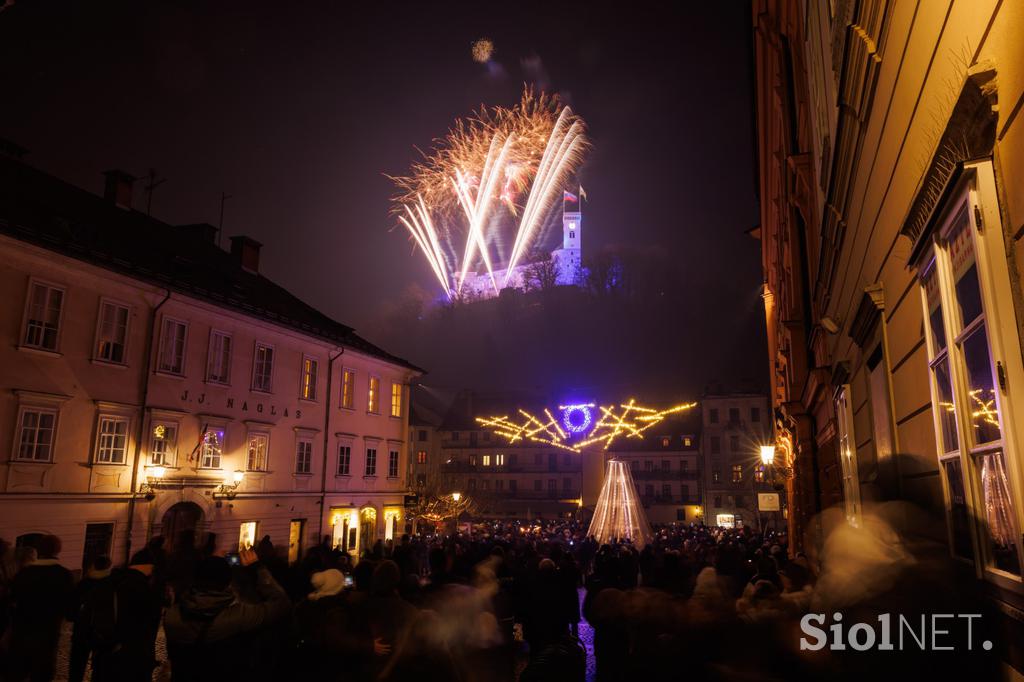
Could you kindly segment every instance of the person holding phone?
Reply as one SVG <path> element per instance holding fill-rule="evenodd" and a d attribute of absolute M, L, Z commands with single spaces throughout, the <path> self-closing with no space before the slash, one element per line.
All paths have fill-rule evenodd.
<path fill-rule="evenodd" d="M 246 549 L 237 554 L 241 570 L 254 570 L 258 603 L 242 602 L 232 588 L 232 567 L 226 557 L 208 556 L 197 565 L 195 583 L 177 603 L 166 612 L 164 623 L 173 680 L 213 681 L 233 678 L 250 666 L 256 666 L 258 658 L 252 656 L 252 643 L 260 633 L 272 627 L 289 613 L 290 605 L 287 595 L 265 567 L 260 564 L 254 551 Z"/>

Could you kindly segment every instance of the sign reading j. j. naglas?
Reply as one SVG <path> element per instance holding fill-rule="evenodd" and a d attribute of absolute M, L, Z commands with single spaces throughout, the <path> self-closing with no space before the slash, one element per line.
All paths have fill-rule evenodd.
<path fill-rule="evenodd" d="M 280 416 L 284 418 L 293 417 L 297 419 L 302 419 L 302 409 L 289 410 L 287 406 L 282 408 L 272 403 L 266 404 L 260 401 L 238 400 L 233 397 L 225 397 L 223 401 L 223 408 L 230 410 L 239 410 L 247 413 L 251 412 L 268 416 Z M 213 406 L 213 400 L 208 397 L 205 392 L 193 396 L 187 388 L 180 395 L 181 402 Z"/>

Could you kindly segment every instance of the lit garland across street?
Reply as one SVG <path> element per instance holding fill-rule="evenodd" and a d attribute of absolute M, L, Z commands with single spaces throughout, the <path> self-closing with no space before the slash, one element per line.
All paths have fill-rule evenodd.
<path fill-rule="evenodd" d="M 579 453 L 587 446 L 600 443 L 605 451 L 619 438 L 641 438 L 644 431 L 664 420 L 666 416 L 691 409 L 696 406 L 697 402 L 685 403 L 661 410 L 640 406 L 633 398 L 624 404 L 607 406 L 599 406 L 600 416 L 593 425 L 588 438 L 574 443 L 570 442 L 571 434 L 585 433 L 593 418 L 591 411 L 594 405 L 586 404 L 562 406 L 562 423 L 554 417 L 549 409 L 545 408 L 542 417 L 538 417 L 522 409 L 518 409 L 518 417 L 501 416 L 476 418 L 477 423 L 504 438 L 511 444 L 528 441 L 545 444 Z M 589 419 L 585 419 L 583 424 L 577 424 L 571 416 L 578 410 L 584 410 Z"/>

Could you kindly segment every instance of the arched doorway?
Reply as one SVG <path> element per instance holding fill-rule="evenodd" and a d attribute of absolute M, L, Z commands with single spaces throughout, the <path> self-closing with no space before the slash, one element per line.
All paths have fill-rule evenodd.
<path fill-rule="evenodd" d="M 196 546 L 196 531 L 200 527 L 203 517 L 203 509 L 195 503 L 186 501 L 177 503 L 170 507 L 165 513 L 162 520 L 161 533 L 165 540 L 165 548 L 174 549 L 186 545 Z"/>
<path fill-rule="evenodd" d="M 364 553 L 371 551 L 376 540 L 376 533 L 377 513 L 375 507 L 369 506 L 360 510 L 360 521 L 359 546 L 357 555 L 360 559 Z"/>

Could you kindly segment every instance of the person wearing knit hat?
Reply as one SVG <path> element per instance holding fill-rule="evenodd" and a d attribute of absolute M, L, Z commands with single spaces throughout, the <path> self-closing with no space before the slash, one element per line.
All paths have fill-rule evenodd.
<path fill-rule="evenodd" d="M 313 573 L 310 580 L 315 590 L 309 594 L 308 598 L 312 600 L 317 600 L 322 598 L 339 594 L 345 587 L 345 582 L 343 573 L 336 569 L 328 569 L 324 571 Z"/>

